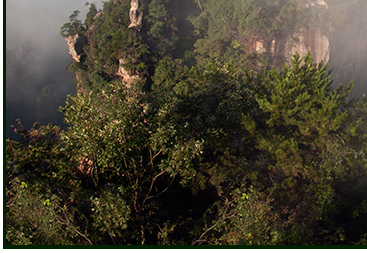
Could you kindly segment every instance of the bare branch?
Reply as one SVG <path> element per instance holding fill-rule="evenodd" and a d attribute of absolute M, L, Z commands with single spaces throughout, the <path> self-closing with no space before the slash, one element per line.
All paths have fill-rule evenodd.
<path fill-rule="evenodd" d="M 201 5 L 200 0 L 197 1 L 199 7 L 203 13 L 203 9 Z"/>
<path fill-rule="evenodd" d="M 65 211 L 65 209 L 62 209 L 62 213 L 64 214 L 65 220 L 65 221 L 60 220 L 57 216 L 56 218 L 57 222 L 61 223 L 59 224 L 66 225 L 68 227 L 73 229 L 76 233 L 82 237 L 87 240 L 90 245 L 94 245 L 93 244 L 86 235 L 85 235 L 77 230 L 70 222 Z"/>
<path fill-rule="evenodd" d="M 153 187 L 154 183 L 158 177 L 162 175 L 163 174 L 169 170 L 165 170 L 161 172 L 154 177 L 151 183 L 150 188 L 143 202 L 143 206 L 144 204 L 145 203 L 148 198 L 149 200 L 149 196 Z"/>
<path fill-rule="evenodd" d="M 207 243 L 211 245 L 212 245 L 214 244 L 209 241 L 205 240 L 197 240 L 196 239 L 195 244 L 198 243 Z M 193 243 L 192 245 L 194 245 Z"/>
<path fill-rule="evenodd" d="M 127 162 L 125 157 L 123 157 L 124 167 L 125 165 L 126 170 L 122 170 L 124 171 L 124 176 L 126 174 L 131 182 L 132 180 L 131 176 L 128 170 L 128 167 Z"/>
<path fill-rule="evenodd" d="M 143 225 L 141 225 L 141 238 L 142 240 L 141 245 L 144 245 L 145 243 L 145 234 Z"/>
<path fill-rule="evenodd" d="M 194 245 L 201 242 L 206 242 L 210 244 L 211 244 L 208 240 L 202 239 L 208 232 L 212 230 L 222 221 L 224 221 L 230 219 L 235 215 L 236 215 L 236 211 L 230 212 L 230 208 L 232 204 L 235 200 L 235 198 L 230 201 L 229 202 L 228 198 L 225 198 L 225 208 L 222 214 L 219 214 L 220 218 L 216 223 L 202 233 L 198 239 L 191 243 Z"/>
<path fill-rule="evenodd" d="M 73 228 L 75 231 L 76 232 L 81 236 L 87 240 L 90 244 L 90 245 L 94 245 L 93 244 L 85 235 L 80 232 L 74 227 Z"/>
<path fill-rule="evenodd" d="M 161 152 L 162 154 L 162 149 L 161 149 L 152 157 L 151 157 L 150 161 L 147 166 L 152 165 L 153 167 L 153 161 Z M 150 154 L 150 156 L 152 156 L 151 151 L 152 150 L 149 150 Z"/>
<path fill-rule="evenodd" d="M 202 233 L 200 237 L 198 237 L 200 238 L 196 240 L 191 244 L 194 245 L 199 242 L 204 242 L 202 241 L 207 242 L 209 243 L 208 241 L 204 240 L 202 240 L 202 237 L 207 233 L 213 229 L 219 224 L 217 223 L 215 224 Z"/>
<path fill-rule="evenodd" d="M 170 187 L 173 182 L 175 178 L 175 176 L 174 176 L 169 184 L 166 188 L 159 193 L 153 196 L 148 196 L 147 194 L 147 196 L 143 203 L 144 205 L 145 201 L 146 201 L 151 198 L 157 197 L 162 194 L 166 191 L 167 191 L 169 187 Z"/>

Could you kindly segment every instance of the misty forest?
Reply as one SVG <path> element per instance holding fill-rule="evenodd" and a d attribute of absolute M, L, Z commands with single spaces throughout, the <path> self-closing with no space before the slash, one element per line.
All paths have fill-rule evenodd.
<path fill-rule="evenodd" d="M 70 13 L 59 32 L 73 59 L 67 67 L 74 82 L 74 92 L 63 99 L 59 109 L 46 105 L 50 113 L 63 113 L 63 124 L 35 124 L 27 128 L 21 118 L 8 129 L 6 144 L 6 245 L 367 245 L 367 99 L 363 96 L 367 51 L 361 48 L 353 60 L 344 60 L 347 50 L 339 50 L 346 39 L 352 48 L 357 48 L 358 41 L 367 42 L 367 32 L 361 32 L 353 42 L 351 24 L 358 30 L 362 23 L 356 17 L 366 16 L 367 2 L 363 0 L 112 0 L 103 2 L 102 10 L 93 3 L 86 3 L 86 17 L 81 17 L 79 9 Z M 46 86 L 35 96 L 55 100 L 57 90 Z M 15 56 L 7 52 L 7 78 L 19 78 L 8 61 Z"/>

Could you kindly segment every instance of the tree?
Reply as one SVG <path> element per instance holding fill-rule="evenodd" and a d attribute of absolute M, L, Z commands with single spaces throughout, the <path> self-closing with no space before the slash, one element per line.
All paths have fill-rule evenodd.
<path fill-rule="evenodd" d="M 90 5 L 89 11 L 88 12 L 86 16 L 85 24 L 87 28 L 88 29 L 92 23 L 97 13 L 98 13 L 97 8 L 95 4 L 96 3 L 86 3 L 86 5 Z"/>
<path fill-rule="evenodd" d="M 80 12 L 79 10 L 75 10 L 69 17 L 69 21 L 71 22 L 66 23 L 61 27 L 60 32 L 61 36 L 65 38 L 70 36 L 74 36 L 74 35 L 83 33 L 85 30 L 84 26 L 82 25 L 82 21 L 77 19 Z"/>
<path fill-rule="evenodd" d="M 274 210 L 288 210 L 283 219 L 290 234 L 284 238 L 285 242 L 294 244 L 307 243 L 323 243 L 337 238 L 326 238 L 325 235 L 336 236 L 339 232 L 334 223 L 340 204 L 336 201 L 334 183 L 345 180 L 352 170 L 358 170 L 358 162 L 353 162 L 357 167 L 351 166 L 350 159 L 357 158 L 360 154 L 365 152 L 362 148 L 346 144 L 351 136 L 350 128 L 356 123 L 350 121 L 350 115 L 354 114 L 350 107 L 347 98 L 352 86 L 341 86 L 335 90 L 331 89 L 330 74 L 326 75 L 326 65 L 321 64 L 312 64 L 312 59 L 309 55 L 302 59 L 296 54 L 290 66 L 283 65 L 283 71 L 271 70 L 265 71 L 258 81 L 262 86 L 263 91 L 256 95 L 256 99 L 264 115 L 257 120 L 248 116 L 244 117 L 244 126 L 251 134 L 255 138 L 256 148 L 269 157 L 268 174 L 272 183 L 272 195 L 276 200 Z M 363 175 L 365 171 L 358 171 Z"/>
<path fill-rule="evenodd" d="M 40 126 L 36 124 L 28 131 L 21 126 L 15 130 L 21 138 L 7 141 L 7 191 L 6 200 L 7 244 L 79 244 L 84 245 L 167 244 L 184 245 L 221 244 L 271 245 L 278 244 L 321 244 L 366 243 L 367 204 L 365 183 L 367 158 L 367 100 L 347 100 L 352 85 L 331 89 L 331 77 L 323 63 L 314 64 L 310 55 L 303 58 L 295 55 L 290 65 L 282 65 L 282 69 L 266 68 L 257 75 L 259 58 L 255 55 L 244 55 L 246 36 L 258 36 L 269 39 L 302 26 L 305 12 L 295 13 L 295 7 L 303 1 L 200 1 L 199 17 L 193 19 L 198 40 L 196 46 L 198 65 L 187 67 L 184 62 L 169 55 L 176 44 L 175 15 L 170 1 L 148 1 L 139 9 L 148 15 L 140 31 L 128 29 L 130 0 L 104 2 L 103 12 L 96 17 L 96 7 L 91 5 L 85 24 L 89 29 L 82 34 L 88 38 L 83 61 L 73 64 L 82 91 L 68 98 L 62 110 L 68 128 L 62 132 L 56 125 Z M 140 77 L 127 85 L 115 74 L 121 61 L 125 70 Z M 74 12 L 64 34 L 72 32 L 71 23 L 79 23 Z"/>
<path fill-rule="evenodd" d="M 174 22 L 174 17 L 169 12 L 163 0 L 152 0 L 148 6 L 148 12 L 147 19 L 149 28 L 148 29 L 148 36 L 147 40 L 153 53 L 161 57 L 167 55 L 173 50 L 178 39 L 177 35 L 177 28 Z"/>
<path fill-rule="evenodd" d="M 60 140 L 60 128 L 55 125 L 40 126 L 36 123 L 30 131 L 25 130 L 19 120 L 19 128 L 14 129 L 16 133 L 20 136 L 19 141 L 7 140 L 6 147 L 6 222 L 7 226 L 6 243 L 12 245 L 40 245 L 51 244 L 55 245 L 64 244 L 89 244 L 88 239 L 79 229 L 75 216 L 78 206 L 73 204 L 74 200 L 73 194 L 77 194 L 80 190 L 78 182 L 75 177 L 68 169 L 65 162 L 65 156 L 61 149 L 62 143 Z"/>
<path fill-rule="evenodd" d="M 107 186 L 114 189 L 110 194 L 121 194 L 126 204 L 121 203 L 121 209 L 130 210 L 125 216 L 126 225 L 113 227 L 115 231 L 103 230 L 110 235 L 112 242 L 142 244 L 149 243 L 147 232 L 157 229 L 154 221 L 164 214 L 164 210 L 158 209 L 160 201 L 158 197 L 167 190 L 174 180 L 178 180 L 183 183 L 195 175 L 193 162 L 201 153 L 201 142 L 193 139 L 184 139 L 177 135 L 172 122 L 161 122 L 160 115 L 149 114 L 149 105 L 146 100 L 146 96 L 140 91 L 141 86 L 137 84 L 130 88 L 123 87 L 118 83 L 110 83 L 99 93 L 95 94 L 79 95 L 72 97 L 63 110 L 68 124 L 72 126 L 62 136 L 71 163 L 70 167 L 78 168 L 85 177 L 96 198 L 111 201 L 105 205 L 111 205 L 116 202 L 113 197 L 105 198 L 106 194 L 100 191 Z M 95 207 L 92 216 L 97 215 Z M 101 216 L 106 212 L 100 211 Z M 104 220 L 99 216 L 98 220 Z"/>

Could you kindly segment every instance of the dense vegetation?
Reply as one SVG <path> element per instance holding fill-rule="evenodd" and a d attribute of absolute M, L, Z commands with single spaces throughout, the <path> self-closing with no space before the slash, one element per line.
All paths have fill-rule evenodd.
<path fill-rule="evenodd" d="M 70 70 L 75 72 L 80 92 L 68 98 L 62 110 L 69 128 L 63 132 L 57 125 L 40 126 L 36 124 L 28 131 L 20 123 L 13 128 L 20 138 L 6 141 L 6 242 L 11 245 L 54 244 L 106 245 L 111 244 L 185 245 L 230 244 L 260 245 L 293 244 L 367 244 L 366 166 L 367 162 L 367 100 L 347 99 L 353 84 L 331 89 L 331 74 L 324 63 L 314 64 L 311 55 L 301 58 L 297 53 L 289 64 L 279 64 L 272 69 L 270 56 L 248 52 L 244 49 L 246 36 L 257 36 L 268 42 L 277 36 L 283 36 L 309 24 L 308 17 L 318 22 L 321 16 L 318 7 L 294 11 L 307 1 L 297 0 L 186 1 L 160 0 L 139 1 L 139 12 L 145 13 L 141 29 L 129 28 L 130 0 L 105 1 L 102 13 L 92 3 L 85 22 L 78 20 L 78 10 L 60 30 L 63 37 L 80 34 L 89 38 L 80 62 L 71 63 Z M 117 74 L 119 64 L 132 75 L 140 76 L 133 84 L 125 85 Z M 343 1 L 326 1 L 337 10 Z"/>

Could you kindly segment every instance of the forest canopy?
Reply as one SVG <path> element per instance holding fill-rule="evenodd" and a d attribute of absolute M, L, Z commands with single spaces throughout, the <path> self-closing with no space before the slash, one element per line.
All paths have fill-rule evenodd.
<path fill-rule="evenodd" d="M 141 27 L 131 27 L 131 2 L 127 0 L 105 1 L 102 11 L 92 4 L 84 22 L 78 19 L 79 11 L 75 11 L 61 28 L 62 37 L 80 35 L 87 39 L 79 62 L 73 62 L 68 69 L 76 75 L 77 93 L 69 96 L 61 110 L 68 128 L 63 130 L 56 125 L 35 125 L 30 129 L 24 129 L 20 119 L 14 129 L 19 139 L 6 139 L 6 245 L 367 245 L 367 183 L 367 99 L 349 99 L 353 82 L 332 88 L 332 73 L 324 62 L 315 63 L 311 54 L 302 57 L 297 53 L 288 61 L 270 55 L 250 52 L 246 48 L 246 39 L 256 37 L 266 42 L 286 36 L 315 22 L 324 22 L 326 31 L 330 21 L 336 20 L 334 15 L 324 16 L 322 7 L 300 8 L 311 1 L 301 0 L 256 1 L 250 0 L 202 0 L 198 1 L 156 0 L 140 1 L 135 14 L 143 16 Z M 351 8 L 359 2 L 351 1 L 348 6 L 341 0 L 325 1 L 331 9 L 338 11 L 342 6 Z"/>

